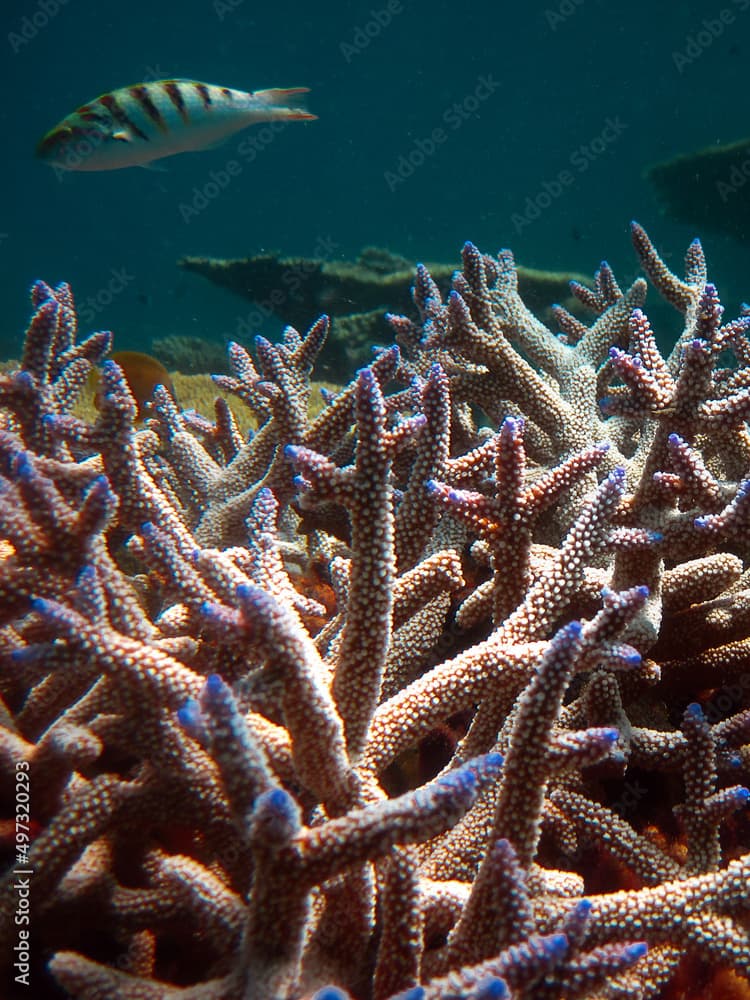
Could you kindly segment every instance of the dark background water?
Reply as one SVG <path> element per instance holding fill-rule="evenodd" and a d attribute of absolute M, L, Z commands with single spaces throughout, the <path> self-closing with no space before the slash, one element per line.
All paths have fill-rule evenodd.
<path fill-rule="evenodd" d="M 746 66 L 750 50 L 750 0 L 675 4 L 558 0 L 542 3 L 391 1 L 391 23 L 385 24 L 388 0 L 334 4 L 201 0 L 93 4 L 82 0 L 22 0 L 3 6 L 0 37 L 0 275 L 3 297 L 0 354 L 16 356 L 28 313 L 27 288 L 33 277 L 72 282 L 89 328 L 112 328 L 119 347 L 148 347 L 151 337 L 175 333 L 232 337 L 250 306 L 175 267 L 181 254 L 242 256 L 268 250 L 311 255 L 326 240 L 333 256 L 351 257 L 367 244 L 383 245 L 412 259 L 457 260 L 462 241 L 471 239 L 487 252 L 509 245 L 524 265 L 592 271 L 605 255 L 625 281 L 637 271 L 626 231 L 629 219 L 638 218 L 677 264 L 694 231 L 663 218 L 643 172 L 646 165 L 682 152 L 738 139 L 749 133 Z M 165 159 L 166 174 L 137 169 L 67 175 L 63 181 L 32 155 L 37 138 L 81 103 L 120 85 L 178 75 L 243 89 L 306 85 L 319 122 L 289 125 L 249 163 L 236 154 L 241 135 L 219 149 Z M 712 272 L 731 314 L 750 292 L 748 249 L 720 236 L 702 233 Z M 240 173 L 196 214 L 185 208 L 234 158 Z M 544 206 L 536 218 L 521 222 L 530 200 Z M 559 189 L 553 184 L 562 170 L 573 180 Z M 733 23 L 720 26 L 721 9 L 731 12 Z M 443 129 L 433 149 L 428 145 L 434 129 Z M 408 178 L 403 165 L 419 163 Z"/>

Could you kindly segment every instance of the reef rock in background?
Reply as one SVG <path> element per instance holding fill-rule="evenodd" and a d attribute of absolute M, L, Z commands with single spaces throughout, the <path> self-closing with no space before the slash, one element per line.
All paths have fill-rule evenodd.
<path fill-rule="evenodd" d="M 353 370 L 372 361 L 372 344 L 386 344 L 392 335 L 385 318 L 386 312 L 415 314 L 411 293 L 415 269 L 411 262 L 380 248 L 366 248 L 356 262 L 311 258 L 284 258 L 277 254 L 264 254 L 249 258 L 228 260 L 190 256 L 180 259 L 179 265 L 263 307 L 266 316 L 272 313 L 299 328 L 305 328 L 323 311 L 333 318 L 331 333 L 319 359 L 318 375 L 346 383 Z M 585 280 L 578 274 L 549 272 L 518 267 L 519 290 L 529 308 L 549 320 L 549 303 L 557 302 L 576 309 L 569 287 L 570 280 Z M 429 264 L 429 272 L 442 293 L 448 292 L 456 264 Z"/>
<path fill-rule="evenodd" d="M 682 155 L 647 168 L 646 175 L 653 185 L 664 212 L 675 221 L 688 224 L 698 229 L 726 234 L 743 243 L 750 243 L 750 139 L 744 139 L 731 144 L 710 146 L 694 153 Z"/>
<path fill-rule="evenodd" d="M 185 335 L 169 335 L 153 339 L 151 348 L 156 357 L 171 371 L 178 371 L 184 374 L 228 373 L 226 358 L 226 345 L 205 338 Z"/>
<path fill-rule="evenodd" d="M 310 376 L 329 329 L 324 316 L 303 335 L 288 326 L 279 345 L 256 337 L 254 356 L 236 342 L 218 386 L 253 413 L 259 430 L 245 438 L 225 398 L 208 415 L 182 410 L 159 388 L 148 420 L 136 428 L 136 404 L 101 332 L 79 341 L 71 291 L 37 282 L 21 367 L 0 377 L 0 771 L 5 872 L 0 889 L 0 974 L 26 962 L 34 1000 L 67 994 L 79 1000 L 395 1000 L 691 1000 L 744 995 L 750 985 L 750 531 L 750 315 L 726 323 L 698 241 L 687 252 L 683 278 L 669 271 L 640 226 L 632 229 L 642 269 L 681 319 L 682 333 L 670 354 L 661 354 L 644 310 L 646 280 L 622 289 L 605 263 L 590 287 L 572 286 L 590 322 L 554 308 L 564 341 L 527 309 L 510 252 L 488 257 L 469 243 L 445 297 L 425 266 L 414 277 L 413 316 L 390 316 L 395 340 L 312 417 Z M 70 413 L 93 365 L 101 365 L 101 410 L 88 422 Z M 32 947 L 19 940 L 19 879 L 29 881 Z"/>

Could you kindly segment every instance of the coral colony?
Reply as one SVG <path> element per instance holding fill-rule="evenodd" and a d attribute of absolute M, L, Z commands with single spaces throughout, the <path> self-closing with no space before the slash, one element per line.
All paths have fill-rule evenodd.
<path fill-rule="evenodd" d="M 17 808 L 4 827 L 9 868 L 0 888 L 0 934 L 9 977 L 42 996 L 134 1000 L 378 1000 L 747 997 L 750 993 L 750 569 L 750 313 L 726 324 L 698 242 L 690 245 L 682 278 L 668 270 L 641 227 L 633 225 L 633 242 L 648 280 L 680 315 L 684 328 L 670 354 L 661 353 L 645 311 L 646 279 L 622 291 L 608 265 L 573 291 L 592 314 L 590 326 L 557 307 L 558 336 L 536 319 L 519 297 L 512 255 L 485 256 L 469 243 L 445 301 L 424 267 L 418 268 L 412 295 L 419 318 L 389 317 L 398 345 L 381 351 L 314 419 L 307 417 L 311 370 L 328 331 L 323 317 L 303 336 L 289 327 L 279 345 L 257 337 L 254 356 L 231 344 L 232 375 L 215 379 L 258 417 L 258 432 L 243 440 L 227 402 L 217 401 L 215 420 L 180 410 L 161 387 L 144 426 L 103 332 L 78 341 L 72 292 L 38 282 L 21 367 L 1 380 L 2 790 Z M 70 411 L 93 365 L 101 366 L 102 409 L 90 425 Z"/>

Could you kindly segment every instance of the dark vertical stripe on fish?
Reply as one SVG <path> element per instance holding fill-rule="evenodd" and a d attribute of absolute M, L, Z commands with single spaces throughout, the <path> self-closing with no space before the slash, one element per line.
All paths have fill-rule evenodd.
<path fill-rule="evenodd" d="M 189 120 L 187 110 L 183 96 L 180 89 L 179 83 L 175 81 L 165 81 L 162 85 L 165 92 L 179 113 L 183 121 L 187 124 Z"/>
<path fill-rule="evenodd" d="M 128 129 L 134 134 L 145 141 L 149 141 L 149 137 L 130 118 L 124 110 L 119 104 L 113 94 L 108 94 L 99 98 L 98 101 L 106 110 L 110 112 L 111 117 L 120 125 Z"/>
<path fill-rule="evenodd" d="M 207 110 L 211 106 L 212 102 L 208 87 L 204 84 L 200 83 L 194 83 L 193 86 L 201 98 L 204 106 Z"/>
<path fill-rule="evenodd" d="M 141 106 L 153 123 L 163 132 L 168 132 L 168 127 L 159 110 L 151 98 L 146 85 L 139 85 L 128 88 L 128 92 Z"/>
<path fill-rule="evenodd" d="M 90 122 L 95 122 L 105 124 L 110 121 L 112 116 L 104 114 L 87 104 L 80 107 L 75 113 L 77 115 L 85 121 Z"/>

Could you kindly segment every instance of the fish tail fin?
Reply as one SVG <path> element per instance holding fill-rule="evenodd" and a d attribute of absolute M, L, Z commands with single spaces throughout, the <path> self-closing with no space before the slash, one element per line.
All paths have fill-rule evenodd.
<path fill-rule="evenodd" d="M 262 90 L 253 92 L 253 98 L 267 105 L 274 118 L 281 120 L 315 120 L 318 116 L 308 112 L 304 106 L 305 95 L 309 93 L 309 88 L 273 89 Z"/>

